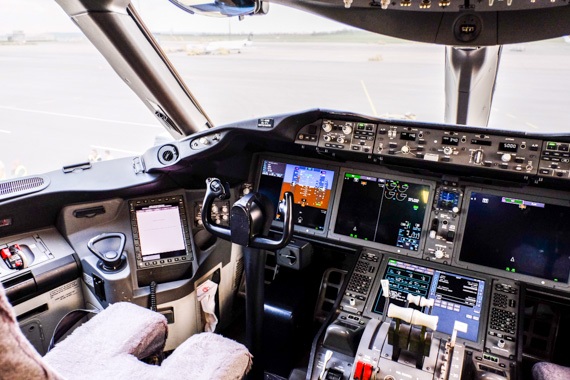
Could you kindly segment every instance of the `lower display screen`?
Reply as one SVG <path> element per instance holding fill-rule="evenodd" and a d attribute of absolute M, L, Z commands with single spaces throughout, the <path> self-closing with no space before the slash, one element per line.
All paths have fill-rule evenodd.
<path fill-rule="evenodd" d="M 568 283 L 570 268 L 570 207 L 542 200 L 484 193 L 472 191 L 470 195 L 465 228 L 459 260 L 508 272 L 527 275 L 556 282 Z"/>
<path fill-rule="evenodd" d="M 413 251 L 418 251 L 420 246 L 420 240 L 430 189 L 429 185 L 417 184 L 395 179 L 381 178 L 354 173 L 345 173 L 334 231 L 337 234 L 355 238 L 407 249 Z"/>
<path fill-rule="evenodd" d="M 259 182 L 258 191 L 269 198 L 277 209 L 278 202 L 284 198 L 285 192 L 291 192 L 293 196 L 293 224 L 306 227 L 319 231 L 324 230 L 326 219 L 328 212 L 334 178 L 334 171 L 325 169 L 302 165 L 287 163 L 271 160 L 263 160 Z M 283 221 L 282 215 L 277 214 L 275 220 Z"/>
<path fill-rule="evenodd" d="M 388 263 L 383 278 L 388 279 L 390 283 L 390 302 L 400 306 L 405 305 L 408 294 L 423 296 L 427 299 L 434 299 L 434 306 L 431 314 L 439 317 L 437 331 L 452 335 L 455 321 L 464 322 L 467 326 L 467 333 L 458 332 L 457 336 L 467 340 L 477 342 L 479 333 L 481 313 L 485 287 L 485 281 L 480 279 L 391 259 Z M 374 313 L 382 314 L 385 300 L 380 289 L 372 309 Z M 415 304 L 409 306 L 419 309 Z"/>

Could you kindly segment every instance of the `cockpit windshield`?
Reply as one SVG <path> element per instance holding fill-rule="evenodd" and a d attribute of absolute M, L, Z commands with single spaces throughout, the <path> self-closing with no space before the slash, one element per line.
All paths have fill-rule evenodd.
<path fill-rule="evenodd" d="M 365 31 L 273 3 L 266 15 L 226 18 L 213 18 L 184 12 L 168 1 L 136 0 L 133 5 L 181 77 L 215 126 L 242 120 L 315 108 L 336 110 L 378 117 L 445 123 L 445 46 L 407 41 Z M 59 169 L 64 165 L 138 155 L 156 143 L 172 138 L 154 116 L 133 93 L 55 2 L 32 1 L 34 6 L 21 6 L 17 0 L 10 0 L 0 5 L 0 135 L 0 179 Z M 488 126 L 505 130 L 536 132 L 566 132 L 570 123 L 570 116 L 564 112 L 570 80 L 570 39 L 561 37 L 537 42 L 503 46 Z"/>

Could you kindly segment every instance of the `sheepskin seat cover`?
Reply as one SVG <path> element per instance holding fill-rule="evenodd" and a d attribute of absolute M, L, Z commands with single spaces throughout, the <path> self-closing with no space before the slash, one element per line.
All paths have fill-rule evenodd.
<path fill-rule="evenodd" d="M 565 380 L 570 379 L 570 367 L 568 367 L 552 363 L 546 362 L 539 362 L 534 364 L 532 368 L 532 375 L 534 380 Z"/>
<path fill-rule="evenodd" d="M 167 334 L 167 323 L 165 317 L 160 314 L 130 303 L 122 302 L 113 304 L 79 327 L 42 358 L 21 333 L 11 306 L 6 298 L 4 288 L 0 285 L 0 374 L 0 380 L 21 379 L 48 379 L 52 380 L 97 379 L 105 380 L 120 379 L 145 380 L 208 379 L 242 379 L 251 368 L 252 357 L 246 347 L 239 343 L 217 334 L 209 333 L 196 334 L 185 341 L 159 366 L 145 363 L 139 360 L 163 350 Z"/>

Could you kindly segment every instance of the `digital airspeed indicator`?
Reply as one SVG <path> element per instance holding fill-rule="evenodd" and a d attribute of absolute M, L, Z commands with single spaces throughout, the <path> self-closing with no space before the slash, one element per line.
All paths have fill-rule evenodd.
<path fill-rule="evenodd" d="M 499 145 L 499 151 L 504 152 L 516 153 L 518 150 L 518 143 L 502 142 Z"/>

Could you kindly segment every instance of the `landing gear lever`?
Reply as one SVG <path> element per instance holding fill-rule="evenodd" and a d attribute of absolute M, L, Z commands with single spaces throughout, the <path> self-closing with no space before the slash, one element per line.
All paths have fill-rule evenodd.
<path fill-rule="evenodd" d="M 230 228 L 214 225 L 210 213 L 213 202 L 216 198 L 223 200 L 229 198 L 229 186 L 216 178 L 207 178 L 206 183 L 206 193 L 202 208 L 202 222 L 207 231 L 214 235 L 244 247 L 243 252 L 244 267 L 246 283 L 246 345 L 254 357 L 254 364 L 250 373 L 249 378 L 257 380 L 263 378 L 262 347 L 262 340 L 264 305 L 264 271 L 266 254 L 265 250 L 275 250 L 285 247 L 289 242 L 293 233 L 292 211 L 293 199 L 292 193 L 286 192 L 283 199 L 279 204 L 278 208 L 284 219 L 282 237 L 278 240 L 273 240 L 267 237 L 275 212 L 272 202 L 262 194 L 253 192 L 244 196 L 233 204 L 230 215 Z"/>

